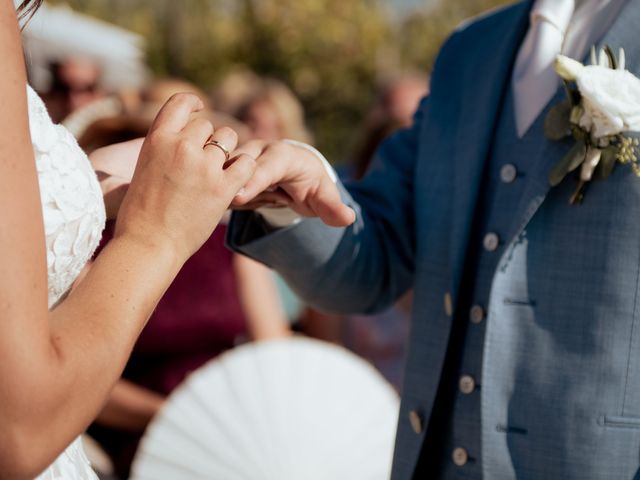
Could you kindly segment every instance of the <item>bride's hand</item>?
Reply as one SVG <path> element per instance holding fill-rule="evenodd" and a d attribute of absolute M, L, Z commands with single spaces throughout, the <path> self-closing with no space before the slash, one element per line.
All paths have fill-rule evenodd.
<path fill-rule="evenodd" d="M 233 162 L 226 162 L 223 150 L 214 146 L 203 147 L 211 136 L 231 151 L 236 147 L 237 135 L 233 130 L 225 127 L 215 130 L 209 121 L 202 119 L 192 119 L 191 114 L 203 108 L 202 102 L 194 95 L 178 94 L 171 98 L 159 113 L 144 142 L 131 184 L 120 208 L 114 237 L 128 236 L 149 245 L 161 245 L 165 251 L 175 255 L 178 262 L 183 262 L 199 248 L 211 234 L 235 196 L 251 177 L 255 168 L 255 160 L 247 155 L 238 156 Z"/>

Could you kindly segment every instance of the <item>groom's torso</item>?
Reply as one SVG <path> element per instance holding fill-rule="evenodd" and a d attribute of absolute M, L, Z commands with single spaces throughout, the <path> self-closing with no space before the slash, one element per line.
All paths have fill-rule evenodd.
<path fill-rule="evenodd" d="M 550 167 L 572 146 L 570 142 L 551 143 L 544 138 L 541 117 L 522 140 L 516 139 L 509 86 L 511 66 L 527 27 L 528 1 L 481 20 L 455 35 L 443 50 L 434 72 L 431 102 L 424 125 L 416 171 L 416 300 L 412 342 L 407 368 L 393 477 L 410 479 L 420 458 L 438 453 L 446 478 L 567 478 L 633 478 L 640 465 L 640 306 L 638 302 L 640 267 L 640 182 L 627 167 L 619 166 L 607 181 L 591 184 L 582 206 L 572 207 L 567 202 L 576 185 L 571 177 L 550 191 L 547 178 Z M 604 40 L 614 47 L 626 47 L 631 71 L 640 66 L 640 44 L 634 35 L 640 20 L 640 1 L 631 0 Z M 421 449 L 429 426 L 431 442 Z M 444 433 L 434 439 L 433 432 L 440 428 Z"/>

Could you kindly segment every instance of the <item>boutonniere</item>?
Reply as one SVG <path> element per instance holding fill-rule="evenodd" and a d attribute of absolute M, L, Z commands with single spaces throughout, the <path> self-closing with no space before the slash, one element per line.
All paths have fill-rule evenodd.
<path fill-rule="evenodd" d="M 640 133 L 640 79 L 625 69 L 625 56 L 622 48 L 617 59 L 610 47 L 605 47 L 596 59 L 596 50 L 592 49 L 592 65 L 586 66 L 561 54 L 557 57 L 554 68 L 564 82 L 567 99 L 550 110 L 545 120 L 545 132 L 548 139 L 559 140 L 572 135 L 577 141 L 567 155 L 554 166 L 549 175 L 550 185 L 557 186 L 570 172 L 577 171 L 578 187 L 570 199 L 571 204 L 581 204 L 588 184 L 593 180 L 604 180 L 611 174 L 617 163 L 628 165 L 636 175 L 640 177 L 640 164 L 639 159 Z"/>

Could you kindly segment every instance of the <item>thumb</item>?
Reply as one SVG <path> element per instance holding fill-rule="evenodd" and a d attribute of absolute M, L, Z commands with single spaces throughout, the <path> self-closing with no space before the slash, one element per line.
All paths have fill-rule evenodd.
<path fill-rule="evenodd" d="M 312 200 L 311 206 L 315 213 L 325 224 L 335 227 L 345 227 L 354 223 L 356 219 L 356 215 L 354 210 L 343 203 L 336 185 L 328 178 L 322 182 L 322 183 Z"/>

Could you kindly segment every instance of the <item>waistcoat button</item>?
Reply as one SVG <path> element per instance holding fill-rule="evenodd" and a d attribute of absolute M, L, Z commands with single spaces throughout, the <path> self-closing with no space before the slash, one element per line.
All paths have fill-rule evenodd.
<path fill-rule="evenodd" d="M 468 459 L 468 455 L 467 451 L 463 448 L 458 447 L 453 450 L 452 457 L 453 461 L 455 465 L 460 467 L 465 465 L 467 463 Z"/>
<path fill-rule="evenodd" d="M 423 429 L 423 421 L 422 416 L 415 410 L 409 411 L 409 421 L 414 432 L 418 435 L 422 433 Z"/>
<path fill-rule="evenodd" d="M 500 177 L 502 182 L 507 183 L 512 183 L 516 179 L 517 175 L 517 170 L 515 166 L 511 164 L 506 164 L 501 167 L 500 173 Z"/>
<path fill-rule="evenodd" d="M 445 313 L 448 317 L 452 317 L 453 313 L 453 302 L 451 294 L 447 292 L 444 297 L 444 309 Z"/>
<path fill-rule="evenodd" d="M 479 305 L 475 305 L 471 308 L 470 313 L 470 319 L 472 323 L 476 324 L 480 324 L 483 320 L 485 317 L 485 312 L 483 308 Z"/>
<path fill-rule="evenodd" d="M 486 251 L 492 252 L 496 250 L 498 250 L 497 249 L 499 245 L 499 238 L 497 234 L 492 232 L 487 234 L 486 234 L 483 240 L 483 245 Z"/>
<path fill-rule="evenodd" d="M 475 381 L 471 376 L 467 375 L 463 375 L 459 380 L 459 389 L 462 394 L 468 395 L 474 392 L 476 386 Z"/>

